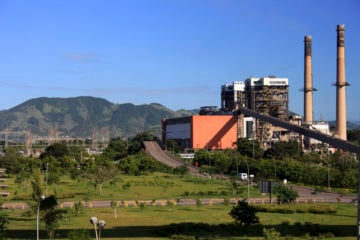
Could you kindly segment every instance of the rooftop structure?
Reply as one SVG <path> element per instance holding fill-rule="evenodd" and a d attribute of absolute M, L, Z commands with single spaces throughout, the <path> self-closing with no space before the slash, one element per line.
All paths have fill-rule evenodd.
<path fill-rule="evenodd" d="M 245 106 L 245 82 L 235 81 L 231 84 L 225 84 L 221 86 L 221 109 L 224 111 L 231 111 L 237 109 L 238 107 L 242 107 Z"/>
<path fill-rule="evenodd" d="M 246 108 L 281 119 L 282 120 L 288 120 L 289 114 L 289 105 L 288 88 L 289 86 L 287 78 L 277 78 L 273 76 L 268 77 L 260 78 L 249 78 L 245 80 L 246 102 Z"/>
<path fill-rule="evenodd" d="M 288 90 L 289 85 L 287 78 L 277 78 L 273 76 L 258 78 L 249 78 L 242 82 L 236 81 L 231 84 L 226 84 L 221 86 L 221 109 L 224 111 L 232 111 L 237 109 L 240 107 L 245 107 L 255 111 L 277 117 L 283 120 L 287 120 L 289 116 L 289 111 L 288 107 L 289 103 Z"/>

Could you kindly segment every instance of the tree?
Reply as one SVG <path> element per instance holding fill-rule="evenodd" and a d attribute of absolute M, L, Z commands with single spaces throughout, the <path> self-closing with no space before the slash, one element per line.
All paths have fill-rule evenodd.
<path fill-rule="evenodd" d="M 33 169 L 33 178 L 31 181 L 32 191 L 32 195 L 33 205 L 37 205 L 41 196 L 42 194 L 43 196 L 43 189 L 44 183 L 43 179 L 41 175 L 40 169 Z"/>
<path fill-rule="evenodd" d="M 360 129 L 355 129 L 351 130 L 347 130 L 347 135 L 348 141 L 350 141 L 356 144 L 360 144 Z"/>
<path fill-rule="evenodd" d="M 262 156 L 263 154 L 263 152 L 261 148 L 260 147 L 260 143 L 256 140 L 252 140 L 243 138 L 239 138 L 237 141 L 237 149 L 241 155 L 245 155 L 245 156 L 258 158 Z"/>
<path fill-rule="evenodd" d="M 113 179 L 116 177 L 119 171 L 117 167 L 110 165 L 111 166 L 98 165 L 91 169 L 85 174 L 85 177 L 89 179 L 98 189 L 99 191 L 99 195 L 101 195 L 103 186 L 104 183 Z"/>
<path fill-rule="evenodd" d="M 271 149 L 267 150 L 264 155 L 266 156 L 264 157 L 268 157 L 282 160 L 289 157 L 294 158 L 298 157 L 301 155 L 302 151 L 300 146 L 298 142 L 296 141 L 289 141 L 287 142 L 281 141 L 279 142 L 274 144 Z"/>
<path fill-rule="evenodd" d="M 247 225 L 255 224 L 259 223 L 259 218 L 256 214 L 258 210 L 254 207 L 249 205 L 246 201 L 246 199 L 242 199 L 244 200 L 239 200 L 235 206 L 233 206 L 233 207 L 229 214 L 235 221 L 235 223 L 242 225 L 249 226 Z"/>
<path fill-rule="evenodd" d="M 110 141 L 109 144 L 102 154 L 105 158 L 112 160 L 118 160 L 127 156 L 127 142 L 119 138 L 115 138 Z"/>
<path fill-rule="evenodd" d="M 116 201 L 111 201 L 111 208 L 113 209 L 114 213 L 114 218 L 117 219 L 117 205 Z"/>
<path fill-rule="evenodd" d="M 6 168 L 7 173 L 10 174 L 16 174 L 20 172 L 21 171 L 21 167 L 19 159 L 20 157 L 17 153 L 15 148 L 11 147 L 7 148 L 6 148 L 4 156 L 1 156 L 2 160 L 1 158 L 0 164 L 1 162 L 1 167 Z"/>
<path fill-rule="evenodd" d="M 178 174 L 182 176 L 187 174 L 191 171 L 189 171 L 189 168 L 188 168 L 184 165 L 180 165 L 182 166 L 175 167 L 174 170 L 174 174 Z"/>
<path fill-rule="evenodd" d="M 133 174 L 137 172 L 138 171 L 138 167 L 136 161 L 136 157 L 134 156 L 128 156 L 124 158 L 123 158 L 120 160 L 118 166 L 120 170 L 127 174 Z"/>
<path fill-rule="evenodd" d="M 58 202 L 57 204 L 57 200 L 54 195 L 45 198 L 40 204 L 40 210 L 44 211 L 44 215 L 43 219 L 45 223 L 45 227 L 50 239 L 54 239 L 55 233 L 55 231 L 59 228 L 60 224 L 59 222 L 65 218 L 67 214 L 67 210 L 65 209 L 57 208 Z"/>
<path fill-rule="evenodd" d="M 63 158 L 65 156 L 69 155 L 69 152 L 66 143 L 54 143 L 46 148 L 44 152 L 40 155 L 40 159 L 42 159 L 49 156 L 52 156 L 57 159 Z"/>
<path fill-rule="evenodd" d="M 232 163 L 230 158 L 222 151 L 215 151 L 211 156 L 212 161 L 214 164 L 215 170 L 221 174 L 221 176 L 226 172 L 228 171 Z"/>
<path fill-rule="evenodd" d="M 279 204 L 284 203 L 289 203 L 295 201 L 298 196 L 299 196 L 298 193 L 294 190 L 287 187 L 287 186 L 283 184 L 278 184 L 274 189 L 274 193 L 276 194 L 278 201 Z"/>
<path fill-rule="evenodd" d="M 128 139 L 128 144 L 127 153 L 131 155 L 140 152 L 143 147 L 143 141 L 152 141 L 156 138 L 155 137 L 152 132 L 148 131 L 144 131 L 144 132 L 139 133 L 133 138 Z"/>
<path fill-rule="evenodd" d="M 195 154 L 194 158 L 194 162 L 198 162 L 199 166 L 206 165 L 210 165 L 209 160 L 210 162 L 209 158 L 210 160 L 210 155 L 208 151 L 203 149 L 200 149 L 196 151 Z"/>
<path fill-rule="evenodd" d="M 3 236 L 4 237 L 5 230 L 7 229 L 7 224 L 8 226 L 9 222 L 7 215 L 6 215 L 1 212 L 0 215 L 0 238 L 1 240 Z M 2 211 L 1 209 L 0 211 Z"/>

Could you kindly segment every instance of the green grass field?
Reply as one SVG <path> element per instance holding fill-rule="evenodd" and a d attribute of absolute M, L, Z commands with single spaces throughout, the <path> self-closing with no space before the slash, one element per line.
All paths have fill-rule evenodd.
<path fill-rule="evenodd" d="M 124 175 L 119 177 L 116 181 L 110 182 L 104 184 L 101 196 L 95 187 L 87 179 L 73 180 L 67 177 L 62 177 L 60 183 L 48 186 L 48 195 L 52 194 L 56 195 L 59 200 L 68 200 L 75 201 L 92 199 L 93 200 L 105 199 L 110 200 L 144 200 L 178 198 L 182 198 L 187 197 L 191 198 L 206 197 L 233 197 L 232 184 L 230 181 L 220 180 L 212 180 L 205 178 L 198 178 L 190 176 L 182 177 L 174 175 L 156 173 L 149 175 L 136 176 Z M 30 182 L 20 185 L 14 183 L 14 178 L 10 178 L 5 181 L 9 186 L 8 190 L 10 193 L 10 197 L 3 198 L 3 202 L 14 200 L 26 200 L 30 198 L 31 192 L 31 187 Z M 247 196 L 247 187 L 245 183 L 239 187 L 238 192 L 233 195 L 237 197 L 243 197 Z M 257 189 L 251 188 L 251 197 L 257 197 L 261 196 Z"/>
<path fill-rule="evenodd" d="M 157 207 L 147 206 L 143 208 L 136 208 L 132 207 L 126 208 L 117 208 L 117 218 L 115 218 L 114 210 L 110 208 L 94 209 L 96 208 L 87 208 L 78 216 L 72 215 L 66 220 L 61 223 L 61 226 L 57 233 L 56 239 L 67 239 L 68 232 L 74 229 L 86 229 L 94 238 L 94 231 L 89 221 L 90 217 L 93 216 L 106 221 L 106 226 L 102 233 L 102 239 L 112 240 L 115 239 L 172 239 L 167 235 L 179 234 L 193 236 L 197 236 L 201 239 L 262 239 L 262 228 L 274 228 L 278 231 L 284 234 L 295 236 L 293 239 L 306 239 L 304 234 L 309 233 L 313 234 L 317 231 L 325 234 L 331 232 L 338 236 L 329 239 L 355 239 L 356 233 L 356 206 L 347 204 L 330 205 L 338 210 L 336 214 L 311 214 L 307 213 L 299 214 L 258 213 L 261 225 L 246 227 L 235 226 L 231 224 L 233 220 L 228 214 L 232 206 L 203 206 L 199 207 L 193 206 L 189 207 L 177 206 L 172 208 L 168 207 Z M 8 228 L 7 236 L 12 239 L 35 239 L 36 220 L 35 215 L 28 217 L 25 210 L 6 210 L 10 220 Z M 44 229 L 44 225 L 42 222 L 41 227 L 41 235 L 43 239 L 47 238 Z M 290 207 L 299 207 L 294 205 Z"/>
<path fill-rule="evenodd" d="M 89 221 L 91 216 L 95 216 L 106 221 L 106 226 L 102 233 L 102 239 L 110 240 L 119 239 L 147 239 L 151 240 L 180 239 L 209 239 L 264 239 L 263 228 L 273 228 L 289 239 L 321 239 L 320 237 L 310 238 L 306 234 L 329 237 L 325 239 L 355 239 L 356 234 L 357 206 L 349 204 L 333 204 L 329 205 L 279 205 L 266 206 L 270 208 L 284 207 L 293 210 L 298 208 L 321 207 L 336 209 L 336 213 L 328 214 L 297 213 L 287 214 L 264 212 L 259 212 L 260 225 L 243 227 L 232 224 L 233 220 L 228 214 L 232 206 L 217 205 L 211 206 L 177 206 L 173 207 L 165 206 L 126 207 L 116 207 L 117 219 L 112 208 L 84 208 L 82 213 L 77 216 L 70 214 L 68 218 L 61 222 L 61 226 L 56 235 L 56 239 L 68 239 L 69 232 L 82 229 L 90 234 L 95 239 L 94 231 Z M 61 183 L 49 186 L 48 195 L 55 194 L 60 202 L 65 201 L 94 200 L 142 200 L 188 198 L 232 198 L 232 184 L 228 181 L 201 179 L 189 176 L 183 177 L 165 174 L 154 174 L 143 176 L 123 176 L 114 183 L 105 183 L 101 197 L 90 183 L 84 180 L 74 181 L 68 178 L 61 179 Z M 8 239 L 36 239 L 36 216 L 28 214 L 28 210 L 8 210 L 1 211 L 9 217 L 8 229 L 6 233 Z M 2 199 L 2 202 L 24 201 L 29 199 L 31 192 L 29 183 L 20 186 L 14 183 L 14 179 L 10 178 L 5 181 L 9 186 L 10 196 Z M 247 197 L 247 188 L 245 183 L 235 197 Z M 250 197 L 257 197 L 262 196 L 256 188 L 251 188 Z M 43 223 L 41 223 L 41 239 L 47 239 Z"/>

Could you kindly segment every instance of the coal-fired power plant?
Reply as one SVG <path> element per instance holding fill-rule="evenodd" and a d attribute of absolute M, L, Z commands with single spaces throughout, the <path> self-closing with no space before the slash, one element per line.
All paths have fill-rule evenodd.
<path fill-rule="evenodd" d="M 305 36 L 304 45 L 305 50 L 304 53 L 304 89 L 303 87 L 304 95 L 304 122 L 307 126 L 313 123 L 313 91 L 316 89 L 313 89 L 312 76 L 312 40 L 311 36 Z"/>
<path fill-rule="evenodd" d="M 339 139 L 347 140 L 346 114 L 346 88 L 349 84 L 346 82 L 345 75 L 345 48 L 344 39 L 345 25 L 338 25 L 337 28 L 337 79 L 335 85 L 337 90 L 336 93 L 336 118 L 337 134 Z"/>
<path fill-rule="evenodd" d="M 250 77 L 242 81 L 235 81 L 221 86 L 221 110 L 214 106 L 202 106 L 198 116 L 184 117 L 163 120 L 163 143 L 170 139 L 176 142 L 181 149 L 202 149 L 213 150 L 237 147 L 233 144 L 240 138 L 256 139 L 259 143 L 260 148 L 267 150 L 280 141 L 296 141 L 303 147 L 309 149 L 315 148 L 322 142 L 329 144 L 334 152 L 338 148 L 360 154 L 360 147 L 347 142 L 346 113 L 346 88 L 349 84 L 345 80 L 345 68 L 344 25 L 337 25 L 337 81 L 332 85 L 336 86 L 336 112 L 337 132 L 331 132 L 328 123 L 322 120 L 318 121 L 314 120 L 313 105 L 313 94 L 316 90 L 313 86 L 312 57 L 312 38 L 309 34 L 304 37 L 304 87 L 300 90 L 304 91 L 304 116 L 289 112 L 289 82 L 287 78 L 280 78 L 273 75 L 265 77 Z"/>

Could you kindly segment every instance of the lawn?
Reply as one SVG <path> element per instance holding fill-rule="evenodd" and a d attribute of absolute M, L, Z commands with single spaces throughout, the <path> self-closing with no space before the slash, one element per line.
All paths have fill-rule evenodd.
<path fill-rule="evenodd" d="M 89 221 L 91 216 L 95 216 L 106 221 L 106 226 L 102 233 L 102 239 L 110 240 L 119 239 L 126 240 L 147 239 L 151 240 L 180 239 L 208 239 L 229 239 L 233 240 L 258 239 L 263 239 L 263 229 L 274 229 L 283 235 L 295 237 L 287 239 L 313 239 L 306 238 L 306 234 L 326 236 L 330 239 L 355 239 L 356 233 L 357 207 L 351 204 L 311 205 L 288 205 L 283 207 L 294 210 L 292 214 L 259 212 L 260 225 L 245 227 L 235 226 L 229 214 L 232 205 L 172 206 L 116 207 L 117 218 L 115 218 L 114 210 L 110 208 L 84 208 L 82 213 L 75 215 L 71 213 L 67 219 L 61 222 L 61 226 L 57 233 L 56 239 L 68 239 L 69 232 L 83 229 L 95 239 L 94 230 Z M 48 187 L 48 195 L 55 194 L 60 202 L 64 201 L 111 200 L 148 200 L 186 198 L 233 198 L 233 189 L 230 181 L 199 178 L 188 176 L 184 177 L 158 173 L 148 175 L 138 176 L 123 175 L 115 181 L 104 185 L 102 195 L 98 194 L 96 188 L 84 179 L 74 181 L 66 177 L 62 178 L 60 183 Z M 35 239 L 36 219 L 34 215 L 29 215 L 27 210 L 8 210 L 1 211 L 9 217 L 7 235 L 8 239 Z M 15 184 L 12 177 L 5 180 L 9 187 L 10 197 L 3 198 L 3 202 L 25 201 L 30 198 L 31 188 L 29 183 L 21 185 Z M 336 213 L 316 214 L 306 212 L 296 213 L 297 208 L 308 208 L 315 207 L 336 209 Z M 234 197 L 247 197 L 247 186 L 245 182 L 235 192 Z M 250 197 L 260 197 L 261 195 L 256 188 L 250 187 Z M 41 223 L 41 239 L 47 239 L 43 223 Z M 280 207 L 279 205 L 262 205 L 270 209 Z M 338 237 L 331 237 L 333 233 Z"/>
<path fill-rule="evenodd" d="M 145 200 L 162 199 L 185 198 L 205 198 L 219 197 L 223 198 L 228 197 L 243 197 L 247 196 L 247 186 L 244 182 L 233 195 L 232 182 L 223 180 L 218 180 L 188 176 L 183 177 L 169 174 L 157 173 L 153 174 L 137 176 L 129 175 L 122 175 L 114 181 L 105 183 L 102 192 L 100 196 L 94 185 L 91 184 L 89 180 L 85 179 L 73 180 L 67 177 L 62 177 L 59 183 L 48 186 L 48 195 L 55 194 L 60 201 L 99 200 L 103 199 L 110 200 Z M 27 200 L 31 195 L 31 187 L 30 182 L 20 185 L 15 183 L 13 178 L 8 178 L 5 183 L 9 185 L 8 191 L 10 192 L 10 197 L 3 198 L 3 202 L 14 200 Z M 258 189 L 251 187 L 250 197 L 257 197 L 261 196 Z"/>
<path fill-rule="evenodd" d="M 338 211 L 333 214 L 325 214 L 295 213 L 291 214 L 269 213 L 262 212 L 258 213 L 261 225 L 246 227 L 242 227 L 231 224 L 233 220 L 228 214 L 232 206 L 216 205 L 218 206 L 182 206 L 168 207 L 170 206 L 159 207 L 147 206 L 143 208 L 137 207 L 121 207 L 117 208 L 117 218 L 115 218 L 114 210 L 110 208 L 84 208 L 82 213 L 77 216 L 70 214 L 70 217 L 61 223 L 61 226 L 57 233 L 56 239 L 67 239 L 68 232 L 74 229 L 84 229 L 94 237 L 94 230 L 89 221 L 90 217 L 93 216 L 106 221 L 106 226 L 102 233 L 102 239 L 110 240 L 119 239 L 149 239 L 153 240 L 158 239 L 177 239 L 173 236 L 179 235 L 190 237 L 197 236 L 201 239 L 261 239 L 263 228 L 273 228 L 280 232 L 289 236 L 298 236 L 292 239 L 306 239 L 304 234 L 321 234 L 325 235 L 331 233 L 336 234 L 338 238 L 326 238 L 329 239 L 353 239 L 356 234 L 356 206 L 348 204 L 332 204 L 324 207 L 332 207 Z M 36 222 L 35 215 L 28 217 L 25 210 L 8 210 L 4 211 L 9 215 L 10 223 L 8 226 L 8 236 L 12 239 L 33 239 L 35 236 Z M 46 238 L 43 222 L 40 225 L 42 239 Z M 298 208 L 299 204 L 290 206 L 283 206 L 286 208 Z M 310 205 L 313 207 L 322 205 Z M 304 205 L 305 208 L 310 206 Z"/>

